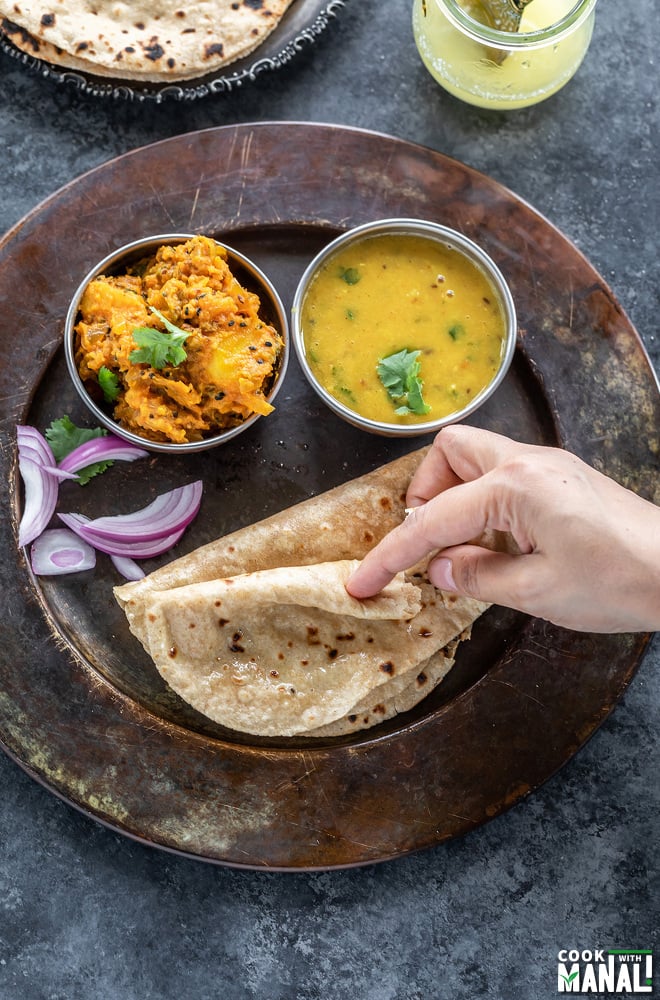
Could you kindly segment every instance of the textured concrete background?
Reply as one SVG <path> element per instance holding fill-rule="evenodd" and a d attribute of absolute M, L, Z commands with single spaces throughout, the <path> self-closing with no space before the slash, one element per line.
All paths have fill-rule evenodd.
<path fill-rule="evenodd" d="M 501 817 L 461 840 L 396 862 L 348 872 L 279 875 L 214 868 L 143 847 L 93 823 L 35 783 L 0 754 L 0 1000 L 166 1000 L 177 997 L 231 1000 L 408 1000 L 494 998 L 501 1000 L 545 1000 L 556 995 L 557 951 L 561 948 L 654 948 L 660 963 L 658 852 L 660 844 L 660 645 L 656 642 L 621 703 L 588 745 L 542 789 Z M 323 36 L 287 66 L 233 92 L 186 105 L 141 106 L 94 100 L 29 72 L 0 54 L 1 232 L 5 231 L 49 194 L 87 169 L 136 146 L 182 132 L 214 125 L 271 119 L 312 120 L 370 128 L 429 145 L 497 178 L 549 218 L 582 250 L 616 292 L 659 368 L 657 251 L 658 211 L 657 13 L 655 0 L 624 4 L 600 0 L 592 48 L 576 79 L 546 104 L 510 114 L 488 113 L 462 105 L 438 89 L 419 62 L 413 42 L 407 3 L 352 0 Z"/>

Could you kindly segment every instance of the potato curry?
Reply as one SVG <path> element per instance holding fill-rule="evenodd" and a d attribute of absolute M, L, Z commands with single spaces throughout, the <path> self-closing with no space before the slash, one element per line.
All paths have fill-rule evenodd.
<path fill-rule="evenodd" d="M 180 443 L 198 441 L 237 425 L 254 414 L 267 415 L 273 408 L 266 398 L 277 372 L 284 345 L 279 332 L 259 317 L 260 297 L 243 287 L 229 269 L 226 249 L 208 237 L 198 236 L 176 245 L 162 245 L 155 254 L 118 275 L 100 275 L 90 282 L 82 297 L 76 331 L 76 365 L 89 391 L 113 406 L 113 417 L 121 426 L 149 440 Z"/>

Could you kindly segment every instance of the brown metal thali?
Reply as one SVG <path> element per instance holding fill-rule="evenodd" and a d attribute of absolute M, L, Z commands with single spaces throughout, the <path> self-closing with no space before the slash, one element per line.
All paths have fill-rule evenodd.
<path fill-rule="evenodd" d="M 414 710 L 363 734 L 328 741 L 261 740 L 223 730 L 180 703 L 166 688 L 129 630 L 111 592 L 119 580 L 109 561 L 100 558 L 94 573 L 35 580 L 15 542 L 21 500 L 13 429 L 20 422 L 43 428 L 64 412 L 81 425 L 87 420 L 66 375 L 60 336 L 69 299 L 91 265 L 116 246 L 155 232 L 203 231 L 241 249 L 272 277 L 287 306 L 309 259 L 340 230 L 377 218 L 407 216 L 432 219 L 458 229 L 481 244 L 505 273 L 516 301 L 521 329 L 515 362 L 502 387 L 470 421 L 521 439 L 566 446 L 632 488 L 650 497 L 657 481 L 658 392 L 642 343 L 605 282 L 569 241 L 538 213 L 491 179 L 432 150 L 371 132 L 303 123 L 259 123 L 211 129 L 156 143 L 109 162 L 61 189 L 18 224 L 0 244 L 0 289 L 6 362 L 0 370 L 3 510 L 0 545 L 5 607 L 0 668 L 0 741 L 11 757 L 53 792 L 111 828 L 152 845 L 220 864 L 293 870 L 341 867 L 385 860 L 453 838 L 487 821 L 538 788 L 579 749 L 611 711 L 640 663 L 648 635 L 595 636 L 575 633 L 495 607 L 478 622 L 447 680 Z M 292 360 L 275 412 L 221 449 L 175 459 L 158 455 L 137 466 L 116 467 L 84 488 L 64 483 L 60 508 L 96 513 L 137 508 L 171 487 L 201 476 L 206 486 L 202 510 L 175 555 L 372 469 L 426 442 L 373 437 L 350 427 L 323 408 Z"/>

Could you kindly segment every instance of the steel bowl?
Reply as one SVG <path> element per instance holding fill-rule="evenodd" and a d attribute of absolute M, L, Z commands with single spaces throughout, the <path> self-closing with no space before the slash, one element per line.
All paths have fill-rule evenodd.
<path fill-rule="evenodd" d="M 457 231 L 433 222 L 406 218 L 394 218 L 370 222 L 351 229 L 330 242 L 307 266 L 297 286 L 291 310 L 291 332 L 294 349 L 303 372 L 313 389 L 333 412 L 351 424 L 366 431 L 390 437 L 410 437 L 424 435 L 438 430 L 447 425 L 461 421 L 483 404 L 497 389 L 502 382 L 511 364 L 516 346 L 517 326 L 515 307 L 509 287 L 502 273 L 487 253 L 473 241 Z M 395 421 L 385 422 L 364 417 L 334 396 L 318 382 L 307 353 L 302 322 L 303 306 L 308 289 L 319 271 L 333 256 L 351 244 L 373 237 L 390 234 L 419 236 L 434 243 L 439 243 L 465 256 L 485 275 L 500 306 L 505 326 L 500 363 L 491 381 L 475 395 L 468 405 L 447 415 L 423 422 L 404 424 Z"/>
<path fill-rule="evenodd" d="M 247 430 L 261 415 L 255 414 L 235 426 L 218 432 L 199 441 L 179 443 L 154 441 L 126 429 L 113 419 L 111 408 L 93 398 L 78 371 L 75 359 L 75 330 L 82 296 L 90 281 L 102 274 L 110 275 L 124 272 L 126 267 L 155 252 L 160 246 L 178 244 L 192 238 L 194 234 L 175 233 L 151 236 L 134 241 L 114 250 L 93 267 L 81 282 L 72 299 L 65 321 L 64 345 L 67 368 L 75 389 L 97 422 L 118 436 L 149 451 L 176 455 L 202 451 L 221 445 Z M 287 369 L 290 350 L 290 341 L 287 315 L 277 290 L 269 279 L 254 262 L 227 244 L 216 241 L 226 249 L 228 263 L 232 272 L 242 285 L 259 296 L 261 317 L 278 331 L 284 343 L 284 348 L 266 395 L 267 400 L 272 403 L 280 389 Z"/>

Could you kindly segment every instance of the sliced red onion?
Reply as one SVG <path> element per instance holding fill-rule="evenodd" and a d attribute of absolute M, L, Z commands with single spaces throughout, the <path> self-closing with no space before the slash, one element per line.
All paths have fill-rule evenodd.
<path fill-rule="evenodd" d="M 37 464 L 46 472 L 58 480 L 77 479 L 77 474 L 63 470 L 56 465 L 44 464 L 44 455 L 29 444 L 21 444 L 19 447 L 19 453 L 21 457 L 29 459 Z"/>
<path fill-rule="evenodd" d="M 55 467 L 57 463 L 49 444 L 45 437 L 34 427 L 27 425 L 19 425 L 17 428 L 17 442 L 19 453 L 26 448 L 33 449 L 39 457 L 34 459 L 42 465 L 46 466 Z"/>
<path fill-rule="evenodd" d="M 74 473 L 87 466 L 97 462 L 118 460 L 133 461 L 139 458 L 149 456 L 147 451 L 125 441 L 114 435 L 111 434 L 92 439 L 78 446 L 65 456 L 59 464 L 59 469 Z"/>
<path fill-rule="evenodd" d="M 177 543 L 185 531 L 185 526 L 171 534 L 156 539 L 144 541 L 135 540 L 126 542 L 105 539 L 95 535 L 89 530 L 90 521 L 84 515 L 59 513 L 58 517 L 74 532 L 97 549 L 111 555 L 126 556 L 130 558 L 147 558 L 159 555 L 166 551 Z"/>
<path fill-rule="evenodd" d="M 145 577 L 145 572 L 134 560 L 125 556 L 111 555 L 111 560 L 118 572 L 128 580 L 136 581 Z"/>
<path fill-rule="evenodd" d="M 131 514 L 99 517 L 89 521 L 86 525 L 85 537 L 90 541 L 94 538 L 125 543 L 131 541 L 148 542 L 181 531 L 191 522 L 198 512 L 200 506 L 203 488 L 203 482 L 199 480 L 161 495 L 146 507 Z"/>
<path fill-rule="evenodd" d="M 59 467 L 43 466 L 44 471 L 48 473 L 58 480 L 78 480 L 78 477 L 76 473 L 64 470 Z"/>
<path fill-rule="evenodd" d="M 38 463 L 29 458 L 23 457 L 19 448 L 19 469 L 25 488 L 25 504 L 19 527 L 18 546 L 25 546 L 36 539 L 46 527 L 55 511 L 58 495 L 58 485 L 56 479 L 50 474 Z"/>
<path fill-rule="evenodd" d="M 96 553 L 93 547 L 66 528 L 55 528 L 43 531 L 34 542 L 31 549 L 31 564 L 35 575 L 62 575 L 94 568 L 96 561 Z"/>

